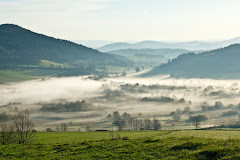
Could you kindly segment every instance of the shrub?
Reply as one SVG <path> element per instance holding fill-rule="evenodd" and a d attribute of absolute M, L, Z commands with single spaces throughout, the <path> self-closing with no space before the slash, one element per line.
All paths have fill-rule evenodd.
<path fill-rule="evenodd" d="M 46 128 L 46 132 L 53 132 L 53 129 L 50 128 Z"/>
<path fill-rule="evenodd" d="M 130 138 L 126 136 L 125 136 L 121 138 L 123 139 L 121 140 L 128 140 Z"/>

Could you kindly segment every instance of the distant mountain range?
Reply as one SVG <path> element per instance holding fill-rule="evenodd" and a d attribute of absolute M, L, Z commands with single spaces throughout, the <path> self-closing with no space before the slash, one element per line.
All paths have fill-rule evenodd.
<path fill-rule="evenodd" d="M 126 66 L 131 64 L 133 62 L 126 58 L 119 56 L 102 53 L 96 50 L 68 41 L 60 39 L 57 39 L 33 32 L 16 25 L 10 24 L 4 24 L 0 26 L 0 65 L 34 65 L 39 64 L 41 60 L 47 60 L 58 63 L 79 64 L 89 63 L 99 65 L 103 65 Z"/>
<path fill-rule="evenodd" d="M 144 74 L 143 76 L 154 76 L 162 74 L 170 74 L 174 77 L 189 78 L 212 78 L 227 79 L 231 79 L 240 78 L 240 62 L 239 64 L 240 56 L 240 44 L 235 44 L 227 47 L 197 54 L 191 53 L 183 54 L 174 59 L 170 62 L 166 64 L 163 64 L 158 67 L 155 68 L 149 72 Z"/>
<path fill-rule="evenodd" d="M 211 50 L 228 46 L 232 44 L 240 43 L 240 37 L 238 37 L 233 39 L 222 41 L 215 41 L 211 42 L 199 41 L 181 42 L 171 43 L 166 42 L 150 41 L 144 41 L 136 43 L 114 43 L 106 45 L 102 47 L 98 48 L 98 50 L 102 52 L 106 52 L 123 49 L 160 49 L 165 48 L 176 49 L 182 49 L 195 51 L 202 50 Z"/>
<path fill-rule="evenodd" d="M 116 43 L 116 41 L 110 41 L 96 40 L 71 40 L 74 42 L 78 44 L 81 44 L 88 47 L 95 49 L 102 47 L 109 44 Z"/>
<path fill-rule="evenodd" d="M 148 58 L 159 58 L 170 59 L 175 58 L 181 54 L 190 52 L 189 50 L 179 49 L 123 49 L 121 50 L 116 50 L 107 52 L 107 53 L 116 55 L 127 56 L 145 57 Z"/>

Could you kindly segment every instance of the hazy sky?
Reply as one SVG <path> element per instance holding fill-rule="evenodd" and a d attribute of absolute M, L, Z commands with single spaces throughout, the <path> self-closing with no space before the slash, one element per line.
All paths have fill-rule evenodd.
<path fill-rule="evenodd" d="M 186 40 L 198 40 L 221 39 L 226 39 L 240 36 L 240 23 L 239 19 L 240 11 L 240 0 L 0 0 L 0 23 L 14 23 L 39 33 L 42 33 L 59 38 L 74 40 L 104 40 L 125 41 L 134 40 L 138 41 L 145 40 L 173 41 Z"/>

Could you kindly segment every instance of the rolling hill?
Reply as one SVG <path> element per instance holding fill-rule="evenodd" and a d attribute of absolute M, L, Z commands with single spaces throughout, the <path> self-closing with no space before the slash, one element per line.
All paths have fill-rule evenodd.
<path fill-rule="evenodd" d="M 47 36 L 33 32 L 16 25 L 10 24 L 4 24 L 0 26 L 0 65 L 34 65 L 38 64 L 43 60 L 47 60 L 53 62 L 59 63 L 76 64 L 88 64 L 90 63 L 98 65 L 105 65 L 124 66 L 131 65 L 132 62 L 124 57 L 106 54 L 90 48 L 68 41 Z"/>
<path fill-rule="evenodd" d="M 239 61 L 240 57 L 240 44 L 235 44 L 227 47 L 197 54 L 192 53 L 184 54 L 181 55 L 166 64 L 163 64 L 147 73 L 143 74 L 143 76 L 154 76 L 162 74 L 170 74 L 175 77 L 190 78 L 207 78 L 230 79 L 239 79 L 240 77 L 240 65 Z"/>

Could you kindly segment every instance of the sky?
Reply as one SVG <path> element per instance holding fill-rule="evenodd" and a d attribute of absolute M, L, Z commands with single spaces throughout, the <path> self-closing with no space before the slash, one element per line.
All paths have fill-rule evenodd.
<path fill-rule="evenodd" d="M 214 40 L 229 39 L 240 36 L 240 23 L 239 19 L 240 11 L 240 0 L 0 0 L 0 24 L 9 23 L 16 24 L 38 33 L 42 33 L 53 37 L 71 40 L 97 40 L 120 41 L 140 41 L 145 40 L 168 41 Z"/>

